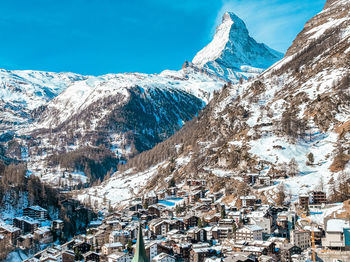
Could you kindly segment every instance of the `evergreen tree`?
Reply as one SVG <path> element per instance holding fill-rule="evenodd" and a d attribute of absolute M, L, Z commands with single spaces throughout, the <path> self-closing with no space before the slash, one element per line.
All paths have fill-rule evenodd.
<path fill-rule="evenodd" d="M 314 157 L 313 153 L 310 152 L 307 156 L 308 160 L 309 165 L 310 164 L 313 164 L 314 162 Z"/>
<path fill-rule="evenodd" d="M 175 180 L 173 176 L 169 181 L 168 186 L 169 188 L 177 186 L 176 185 Z"/>
<path fill-rule="evenodd" d="M 282 184 L 279 184 L 277 189 L 278 189 L 276 200 L 276 204 L 280 206 L 283 205 L 286 195 L 285 197 L 285 188 L 284 183 L 280 183 Z"/>
<path fill-rule="evenodd" d="M 132 240 L 130 239 L 128 239 L 127 245 L 127 249 L 130 254 L 132 251 Z"/>
<path fill-rule="evenodd" d="M 204 227 L 203 226 L 201 218 L 199 218 L 198 221 L 197 226 L 200 228 Z"/>
<path fill-rule="evenodd" d="M 44 183 L 41 183 L 41 199 L 46 199 L 47 198 L 46 191 Z"/>
<path fill-rule="evenodd" d="M 222 205 L 221 212 L 221 218 L 224 219 L 225 219 L 226 215 L 225 207 L 223 206 Z"/>
<path fill-rule="evenodd" d="M 108 212 L 111 213 L 114 211 L 112 205 L 111 206 L 111 201 L 109 201 L 108 204 Z"/>
<path fill-rule="evenodd" d="M 233 222 L 232 229 L 233 234 L 235 234 L 236 230 L 237 232 L 237 227 L 236 222 Z"/>
<path fill-rule="evenodd" d="M 298 164 L 295 158 L 292 158 L 289 163 L 288 166 L 288 173 L 287 171 L 288 176 L 294 177 L 294 176 L 298 175 L 299 171 Z"/>
<path fill-rule="evenodd" d="M 74 253 L 75 251 L 75 260 L 81 260 L 81 253 L 78 248 L 75 248 Z"/>

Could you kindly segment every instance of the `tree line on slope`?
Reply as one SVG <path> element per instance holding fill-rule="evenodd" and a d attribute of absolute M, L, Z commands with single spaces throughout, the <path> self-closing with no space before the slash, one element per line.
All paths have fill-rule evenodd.
<path fill-rule="evenodd" d="M 20 163 L 7 165 L 0 160 L 0 209 L 4 210 L 8 204 L 15 208 L 24 208 L 33 205 L 38 205 L 48 210 L 50 215 L 56 216 L 58 217 L 50 217 L 53 219 L 61 219 L 65 222 L 64 224 L 65 238 L 72 236 L 76 233 L 85 230 L 85 228 L 91 219 L 95 217 L 94 213 L 85 208 L 77 200 L 72 200 L 70 195 L 60 193 L 58 189 L 54 188 L 47 184 L 41 182 L 39 178 L 33 175 L 29 175 L 27 169 L 26 164 Z"/>
<path fill-rule="evenodd" d="M 86 146 L 70 152 L 61 153 L 57 153 L 49 156 L 48 161 L 48 166 L 59 166 L 67 171 L 76 171 L 83 172 L 89 179 L 91 185 L 98 181 L 101 182 L 108 173 L 112 173 L 115 171 L 118 164 L 120 160 L 108 149 L 103 146 L 95 147 Z"/>
<path fill-rule="evenodd" d="M 129 160 L 124 164 L 118 165 L 118 171 L 124 171 L 130 168 L 134 168 L 136 172 L 139 171 L 144 170 L 163 161 L 167 160 L 174 157 L 189 148 L 195 149 L 198 145 L 197 143 L 200 139 L 205 137 L 210 134 L 209 130 L 208 125 L 203 125 L 202 119 L 208 118 L 212 108 L 215 104 L 220 94 L 219 92 L 215 92 L 213 98 L 209 103 L 203 110 L 198 113 L 198 116 L 193 117 L 193 119 L 185 123 L 183 127 L 176 133 L 166 140 L 158 144 L 153 148 L 147 151 L 142 152 Z M 178 147 L 173 146 L 178 144 Z"/>

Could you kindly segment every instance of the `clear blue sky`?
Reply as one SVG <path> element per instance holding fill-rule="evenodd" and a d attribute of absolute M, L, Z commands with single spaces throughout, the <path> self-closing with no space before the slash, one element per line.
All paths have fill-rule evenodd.
<path fill-rule="evenodd" d="M 1 0 L 0 13 L 0 68 L 11 69 L 26 69 L 52 71 L 70 71 L 78 73 L 98 75 L 107 73 L 132 72 L 158 73 L 165 69 L 179 69 L 185 60 L 192 60 L 195 54 L 211 40 L 216 26 L 221 21 L 221 15 L 226 11 L 233 11 L 245 21 L 252 36 L 259 42 L 263 42 L 280 51 L 285 52 L 298 32 L 303 28 L 305 22 L 314 15 L 322 10 L 325 0 L 186 0 Z"/>

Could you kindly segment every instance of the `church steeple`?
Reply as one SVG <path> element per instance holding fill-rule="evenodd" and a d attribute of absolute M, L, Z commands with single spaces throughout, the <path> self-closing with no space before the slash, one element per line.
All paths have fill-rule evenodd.
<path fill-rule="evenodd" d="M 149 260 L 147 257 L 145 249 L 143 237 L 141 224 L 140 222 L 138 230 L 138 234 L 135 251 L 134 256 L 131 262 L 149 262 Z"/>

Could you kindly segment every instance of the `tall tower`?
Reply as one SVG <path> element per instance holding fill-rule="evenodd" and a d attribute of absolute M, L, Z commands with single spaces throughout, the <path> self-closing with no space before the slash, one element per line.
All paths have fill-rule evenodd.
<path fill-rule="evenodd" d="M 142 231 L 141 222 L 139 225 L 138 234 L 135 251 L 134 256 L 132 260 L 132 262 L 149 262 L 149 261 L 146 254 L 145 248 Z"/>

